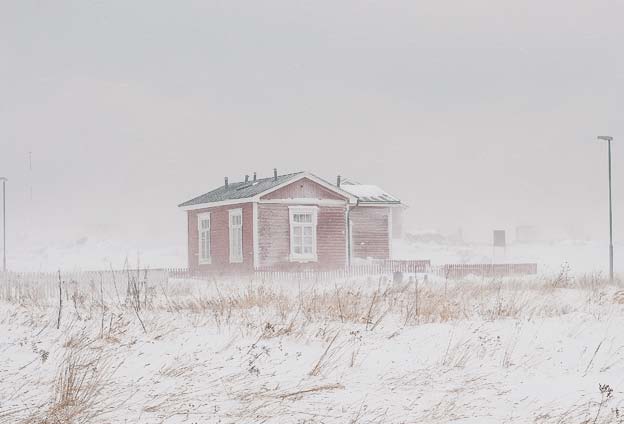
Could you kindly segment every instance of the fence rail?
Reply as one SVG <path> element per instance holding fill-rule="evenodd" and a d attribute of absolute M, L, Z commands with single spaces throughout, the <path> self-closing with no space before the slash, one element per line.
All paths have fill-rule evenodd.
<path fill-rule="evenodd" d="M 429 260 L 384 260 L 353 265 L 343 269 L 314 271 L 313 270 L 297 271 L 258 269 L 239 276 L 246 278 L 251 277 L 266 281 L 329 281 L 339 279 L 361 278 L 370 276 L 389 275 L 396 273 L 429 273 L 442 278 L 459 279 L 469 276 L 495 277 L 533 275 L 537 274 L 537 263 L 501 264 L 449 264 L 433 267 Z M 186 268 L 161 268 L 156 269 L 61 272 L 60 277 L 64 284 L 90 284 L 99 286 L 102 281 L 106 286 L 115 283 L 121 286 L 131 280 L 144 281 L 151 285 L 166 284 L 171 279 L 200 279 L 211 280 L 217 278 L 229 278 L 231 275 L 215 273 L 198 273 Z M 26 291 L 35 287 L 39 290 L 49 291 L 51 296 L 56 292 L 59 278 L 59 272 L 10 272 L 4 273 L 0 272 L 0 298 L 9 298 L 22 295 Z"/>
<path fill-rule="evenodd" d="M 431 262 L 428 260 L 383 260 L 352 265 L 344 268 L 329 270 L 295 270 L 262 268 L 253 270 L 239 275 L 244 276 L 252 276 L 259 279 L 266 280 L 284 280 L 291 279 L 296 281 L 303 280 L 323 281 L 328 280 L 352 278 L 390 274 L 397 272 L 408 273 L 427 273 L 431 271 Z M 168 274 L 170 278 L 186 278 L 209 279 L 217 278 L 223 275 L 228 275 L 215 272 L 199 272 L 184 268 L 179 269 L 171 269 L 167 270 Z"/>
<path fill-rule="evenodd" d="M 73 286 L 92 286 L 99 290 L 100 284 L 107 288 L 117 285 L 120 291 L 125 290 L 129 281 L 146 281 L 151 285 L 167 283 L 169 276 L 166 269 L 135 269 L 126 270 L 53 272 L 0 272 L 0 299 L 19 299 L 29 295 L 30 291 L 36 291 L 46 297 L 57 297 L 59 279 L 64 287 Z"/>

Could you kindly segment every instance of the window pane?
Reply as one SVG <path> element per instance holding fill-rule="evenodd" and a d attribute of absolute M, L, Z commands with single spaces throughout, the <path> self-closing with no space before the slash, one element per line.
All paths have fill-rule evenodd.
<path fill-rule="evenodd" d="M 293 255 L 303 255 L 304 259 L 309 257 L 315 253 L 314 247 L 316 238 L 316 234 L 313 220 L 315 213 L 311 212 L 292 211 L 290 216 L 291 222 L 291 230 L 290 239 L 291 251 Z"/>
<path fill-rule="evenodd" d="M 306 219 L 306 215 L 304 214 L 296 214 L 295 217 L 297 222 L 303 223 L 307 222 Z"/>
<path fill-rule="evenodd" d="M 210 258 L 210 235 L 209 231 L 202 231 L 200 234 L 200 258 L 204 260 L 206 260 Z"/>
<path fill-rule="evenodd" d="M 312 214 L 306 213 L 308 214 L 295 213 L 297 214 L 293 214 L 293 220 L 294 222 L 305 223 L 311 223 L 312 221 Z"/>

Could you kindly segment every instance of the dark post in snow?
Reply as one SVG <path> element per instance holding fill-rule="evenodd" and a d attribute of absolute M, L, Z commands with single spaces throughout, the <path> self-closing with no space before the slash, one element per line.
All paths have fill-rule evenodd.
<path fill-rule="evenodd" d="M 0 181 L 2 181 L 3 191 L 3 272 L 7 272 L 6 261 L 6 186 L 7 178 L 3 177 L 0 177 Z"/>
<path fill-rule="evenodd" d="M 614 138 L 610 136 L 598 136 L 598 140 L 603 140 L 608 142 L 608 167 L 609 189 L 609 242 L 610 240 L 609 249 L 609 269 L 610 281 L 613 282 L 614 278 L 613 255 L 613 236 L 612 232 L 613 228 L 612 211 L 612 183 L 611 150 L 611 142 Z"/>

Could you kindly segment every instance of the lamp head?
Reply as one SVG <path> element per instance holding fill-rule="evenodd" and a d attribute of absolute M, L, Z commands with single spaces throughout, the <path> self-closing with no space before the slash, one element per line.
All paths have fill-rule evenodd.
<path fill-rule="evenodd" d="M 0 182 L 5 182 L 9 180 L 5 177 L 0 177 Z"/>
<path fill-rule="evenodd" d="M 597 136 L 598 140 L 606 141 L 610 141 L 609 142 L 613 140 L 613 137 L 611 136 Z"/>

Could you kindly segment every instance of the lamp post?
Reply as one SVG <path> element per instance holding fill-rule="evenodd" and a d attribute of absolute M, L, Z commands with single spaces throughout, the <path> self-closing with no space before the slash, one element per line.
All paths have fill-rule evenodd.
<path fill-rule="evenodd" d="M 608 141 L 608 166 L 609 188 L 609 235 L 610 239 L 609 250 L 610 266 L 609 270 L 610 280 L 612 283 L 614 279 L 613 256 L 613 236 L 612 213 L 612 188 L 611 177 L 612 173 L 611 162 L 611 142 L 614 138 L 610 136 L 597 136 L 598 140 L 604 141 Z"/>
<path fill-rule="evenodd" d="M 3 207 L 3 272 L 7 272 L 6 261 L 6 183 L 8 179 L 4 177 L 0 177 L 0 181 L 2 181 Z"/>

